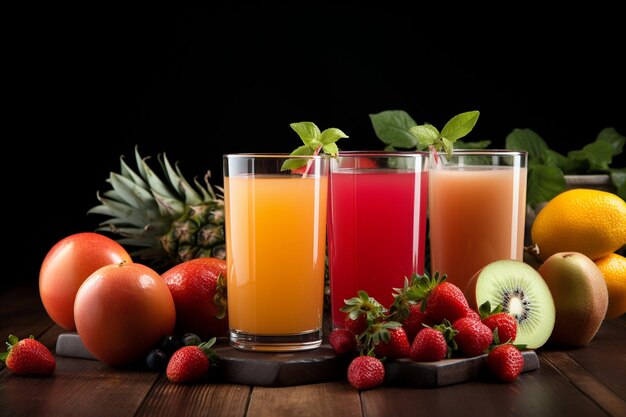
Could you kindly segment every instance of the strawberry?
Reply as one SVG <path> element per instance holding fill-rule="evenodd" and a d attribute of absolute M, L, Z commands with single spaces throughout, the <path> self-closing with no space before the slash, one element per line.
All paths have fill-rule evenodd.
<path fill-rule="evenodd" d="M 56 359 L 45 345 L 38 341 L 31 335 L 29 338 L 20 340 L 14 335 L 9 335 L 7 345 L 8 347 L 6 352 L 0 354 L 0 361 L 3 361 L 8 369 L 13 373 L 19 375 L 42 376 L 47 376 L 52 374 L 56 368 Z"/>
<path fill-rule="evenodd" d="M 168 363 L 166 370 L 166 376 L 172 382 L 178 384 L 191 384 L 200 380 L 208 374 L 211 364 L 216 362 L 217 356 L 211 348 L 215 342 L 216 338 L 214 337 L 208 341 L 196 346 L 185 346 L 180 348 L 173 353 Z"/>
<path fill-rule="evenodd" d="M 357 345 L 356 337 L 354 333 L 348 329 L 344 328 L 336 328 L 331 331 L 329 335 L 329 342 L 333 350 L 338 354 L 342 354 L 350 352 L 355 352 Z"/>
<path fill-rule="evenodd" d="M 409 340 L 405 331 L 401 326 L 387 329 L 388 335 L 389 335 L 387 340 L 381 340 L 375 345 L 374 350 L 375 355 L 379 358 L 403 358 L 409 356 L 410 344 Z"/>
<path fill-rule="evenodd" d="M 482 322 L 490 328 L 494 332 L 498 331 L 496 344 L 510 342 L 514 342 L 517 332 L 517 326 L 518 324 L 516 318 L 511 314 L 502 310 L 502 305 L 498 304 L 493 310 L 490 307 L 490 302 L 486 301 L 479 307 L 479 311 Z"/>
<path fill-rule="evenodd" d="M 385 369 L 381 360 L 375 357 L 361 355 L 353 359 L 349 365 L 347 371 L 347 378 L 349 383 L 355 388 L 361 390 L 371 389 L 380 385 L 383 383 L 385 374 Z"/>
<path fill-rule="evenodd" d="M 487 366 L 490 372 L 498 379 L 505 382 L 511 382 L 516 379 L 523 370 L 524 360 L 521 352 L 516 346 L 508 343 L 495 346 L 487 355 Z"/>
<path fill-rule="evenodd" d="M 402 321 L 402 325 L 408 337 L 409 341 L 413 341 L 415 337 L 420 331 L 424 329 L 424 325 L 429 325 L 434 324 L 428 317 L 425 312 L 421 311 L 421 303 L 419 304 L 411 304 L 409 307 L 409 313 L 407 317 Z"/>
<path fill-rule="evenodd" d="M 345 300 L 345 305 L 340 310 L 347 314 L 345 318 L 345 326 L 357 336 L 360 336 L 368 327 L 369 323 L 381 321 L 386 311 L 384 307 L 376 300 L 372 297 L 369 297 L 367 293 L 361 290 L 362 291 L 358 291 L 357 297 L 355 297 Z"/>
<path fill-rule="evenodd" d="M 442 332 L 432 327 L 426 327 L 419 331 L 415 337 L 410 347 L 409 357 L 414 361 L 419 361 L 430 362 L 442 360 L 448 356 L 448 346 Z"/>
<path fill-rule="evenodd" d="M 447 276 L 444 274 L 440 276 L 439 272 L 436 272 L 433 277 L 414 275 L 412 284 L 413 290 L 411 299 L 415 301 L 421 301 L 422 309 L 430 320 L 434 323 L 441 323 L 445 320 L 452 322 L 471 313 L 471 309 L 467 300 L 462 290 L 454 284 L 445 281 Z"/>
<path fill-rule="evenodd" d="M 477 356 L 485 352 L 489 347 L 493 340 L 493 334 L 490 328 L 483 324 L 482 322 L 471 317 L 463 317 L 452 323 L 452 328 L 458 333 L 454 336 L 454 340 L 461 354 L 466 357 L 472 357 Z"/>
<path fill-rule="evenodd" d="M 352 319 L 350 315 L 346 315 L 344 321 L 346 329 L 353 333 L 353 335 L 357 336 L 364 332 L 367 328 L 367 321 L 365 315 L 358 315 L 356 319 Z"/>

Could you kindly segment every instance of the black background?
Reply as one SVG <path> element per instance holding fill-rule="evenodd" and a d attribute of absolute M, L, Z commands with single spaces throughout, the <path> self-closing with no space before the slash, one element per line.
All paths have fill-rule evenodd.
<path fill-rule="evenodd" d="M 36 279 L 43 256 L 55 242 L 72 233 L 94 230 L 103 218 L 85 213 L 98 203 L 95 192 L 109 189 L 106 179 L 111 171 L 118 171 L 121 154 L 132 160 L 135 144 L 144 157 L 165 152 L 171 161 L 177 161 L 188 180 L 211 170 L 215 185 L 222 185 L 221 157 L 225 152 L 290 151 L 301 143 L 288 123 L 307 120 L 315 122 L 320 128 L 339 127 L 351 137 L 340 142 L 343 149 L 381 149 L 384 145 L 376 138 L 368 114 L 395 109 L 405 110 L 419 123 L 428 122 L 440 128 L 453 114 L 478 109 L 482 114 L 468 140 L 491 139 L 493 148 L 504 146 L 505 136 L 515 128 L 532 128 L 557 151 L 568 152 L 594 140 L 601 128 L 612 126 L 626 134 L 624 65 L 624 34 L 613 10 L 560 10 L 551 16 L 538 9 L 484 12 L 493 17 L 479 20 L 467 10 L 427 11 L 420 7 L 404 8 L 390 3 L 368 6 L 339 2 L 332 6 L 282 5 L 267 2 L 260 5 L 215 6 L 192 10 L 102 10 L 95 8 L 42 10 L 6 16 L 10 35 L 3 65 L 11 74 L 5 78 L 7 111 L 3 172 L 5 241 L 11 249 L 5 257 L 20 266 L 10 280 Z"/>

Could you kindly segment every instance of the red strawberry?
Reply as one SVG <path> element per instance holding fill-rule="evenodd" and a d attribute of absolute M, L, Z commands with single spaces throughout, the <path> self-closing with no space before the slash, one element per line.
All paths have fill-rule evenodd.
<path fill-rule="evenodd" d="M 481 321 L 481 318 L 479 314 L 479 313 L 474 310 L 470 308 L 467 312 L 465 317 L 469 317 L 475 320 Z"/>
<path fill-rule="evenodd" d="M 48 348 L 40 342 L 34 339 L 32 335 L 29 338 L 20 340 L 14 335 L 9 335 L 7 343 L 8 347 L 6 352 L 0 354 L 0 361 L 3 361 L 9 370 L 13 373 L 18 375 L 47 376 L 52 374 L 56 368 L 56 360 Z"/>
<path fill-rule="evenodd" d="M 505 382 L 511 382 L 516 379 L 523 370 L 524 362 L 523 355 L 517 347 L 509 343 L 498 345 L 489 352 L 487 356 L 487 365 L 490 372 L 498 379 Z"/>
<path fill-rule="evenodd" d="M 338 354 L 341 354 L 351 352 L 355 352 L 357 345 L 356 337 L 354 333 L 348 329 L 344 328 L 336 328 L 331 331 L 329 335 L 329 342 L 334 351 Z"/>
<path fill-rule="evenodd" d="M 185 346 L 175 351 L 172 355 L 168 363 L 166 370 L 166 376 L 172 382 L 178 384 L 190 384 L 199 381 L 208 374 L 211 364 L 216 358 L 215 354 L 211 348 L 215 342 L 215 337 L 206 342 L 196 346 Z"/>
<path fill-rule="evenodd" d="M 387 329 L 389 336 L 388 341 L 381 340 L 375 345 L 374 352 L 378 358 L 402 358 L 409 357 L 410 343 L 406 333 L 402 326 Z"/>
<path fill-rule="evenodd" d="M 409 357 L 414 361 L 422 361 L 429 362 L 442 360 L 447 356 L 448 348 L 445 338 L 442 332 L 434 328 L 426 327 L 419 331 L 411 344 Z"/>
<path fill-rule="evenodd" d="M 502 305 L 498 304 L 492 311 L 488 300 L 479 307 L 480 317 L 482 318 L 482 322 L 490 328 L 493 332 L 497 330 L 497 335 L 498 339 L 496 342 L 497 344 L 509 342 L 513 342 L 516 337 L 518 324 L 515 316 L 507 312 L 502 311 Z"/>
<path fill-rule="evenodd" d="M 414 275 L 412 279 L 411 287 L 413 287 L 411 292 L 413 301 L 421 301 L 422 309 L 428 317 L 434 323 L 441 323 L 445 320 L 452 322 L 471 313 L 471 309 L 467 300 L 462 290 L 454 284 L 445 281 L 447 276 L 444 274 L 440 276 L 439 272 L 436 272 L 433 277 Z"/>
<path fill-rule="evenodd" d="M 353 359 L 348 367 L 347 374 L 348 381 L 355 389 L 364 390 L 376 387 L 383 383 L 385 374 L 385 369 L 381 360 L 372 356 L 358 356 Z"/>
<path fill-rule="evenodd" d="M 360 315 L 355 319 L 351 319 L 350 315 L 346 315 L 344 321 L 346 329 L 352 332 L 356 336 L 357 336 L 364 332 L 367 328 L 367 321 L 365 315 Z"/>
<path fill-rule="evenodd" d="M 477 356 L 485 352 L 491 344 L 493 339 L 493 334 L 490 328 L 485 325 L 480 321 L 469 317 L 463 317 L 452 323 L 452 328 L 458 333 L 453 337 L 461 354 L 466 357 L 472 357 Z"/>
<path fill-rule="evenodd" d="M 409 307 L 409 312 L 408 316 L 402 323 L 403 328 L 404 328 L 407 335 L 409 341 L 413 341 L 415 337 L 420 331 L 424 329 L 424 324 L 429 325 L 435 324 L 428 318 L 425 312 L 421 311 L 421 304 L 411 304 Z"/>
<path fill-rule="evenodd" d="M 368 327 L 369 323 L 380 322 L 383 318 L 385 313 L 385 309 L 374 297 L 369 297 L 366 292 L 361 290 L 355 297 L 345 300 L 345 305 L 340 310 L 346 314 L 345 321 L 345 327 L 352 331 L 356 336 L 360 336 Z"/>

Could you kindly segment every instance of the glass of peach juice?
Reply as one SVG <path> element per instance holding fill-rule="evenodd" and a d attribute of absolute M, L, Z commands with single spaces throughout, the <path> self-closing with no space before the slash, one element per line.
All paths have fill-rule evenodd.
<path fill-rule="evenodd" d="M 510 150 L 477 150 L 455 149 L 449 159 L 443 152 L 431 156 L 429 196 L 429 237 L 432 273 L 447 274 L 446 280 L 456 285 L 464 291 L 474 274 L 491 262 L 502 259 L 523 260 L 524 234 L 526 208 L 527 152 Z"/>
<path fill-rule="evenodd" d="M 227 293 L 230 345 L 243 350 L 284 352 L 314 349 L 322 344 L 322 329 L 324 289 L 328 177 L 329 171 L 329 157 L 325 155 L 307 156 L 292 156 L 288 154 L 228 154 L 223 157 L 227 268 Z M 282 169 L 285 160 L 302 159 L 304 166 L 296 170 Z"/>

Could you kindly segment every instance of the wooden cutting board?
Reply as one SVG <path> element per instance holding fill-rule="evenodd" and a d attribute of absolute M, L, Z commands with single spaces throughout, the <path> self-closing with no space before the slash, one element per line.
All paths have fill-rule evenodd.
<path fill-rule="evenodd" d="M 300 385 L 340 380 L 346 380 L 348 366 L 353 356 L 347 355 L 336 355 L 328 343 L 315 350 L 290 353 L 275 353 L 244 351 L 232 348 L 226 340 L 219 340 L 214 348 L 219 358 L 214 381 L 257 386 L 276 387 Z M 469 358 L 448 359 L 436 362 L 415 362 L 409 359 L 387 360 L 385 364 L 385 384 L 422 388 L 433 388 L 465 382 L 477 378 L 486 366 L 486 354 L 477 357 Z M 93 359 L 76 333 L 63 333 L 57 338 L 56 353 L 65 356 Z M 532 350 L 523 351 L 524 363 L 523 373 L 540 368 L 537 354 Z"/>

